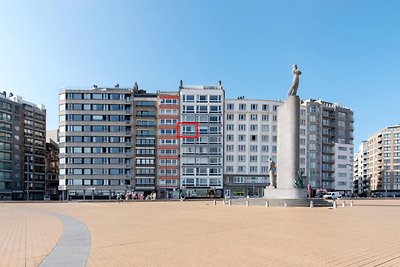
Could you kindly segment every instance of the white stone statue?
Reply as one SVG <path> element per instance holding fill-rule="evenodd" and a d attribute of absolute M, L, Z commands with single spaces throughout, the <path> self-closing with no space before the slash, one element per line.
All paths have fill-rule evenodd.
<path fill-rule="evenodd" d="M 295 64 L 294 63 L 292 71 L 293 77 L 292 83 L 290 87 L 288 92 L 288 96 L 293 96 L 297 95 L 297 91 L 299 84 L 299 76 L 301 75 L 301 71 L 297 69 L 297 65 Z"/>
<path fill-rule="evenodd" d="M 270 188 L 276 188 L 277 185 L 275 173 L 276 164 L 275 163 L 272 159 L 271 157 L 269 160 L 269 172 L 270 184 Z"/>

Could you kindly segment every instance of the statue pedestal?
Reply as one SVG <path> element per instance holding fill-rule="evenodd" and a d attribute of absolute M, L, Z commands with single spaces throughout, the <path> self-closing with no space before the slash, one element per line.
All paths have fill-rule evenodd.
<path fill-rule="evenodd" d="M 268 187 L 264 189 L 264 198 L 269 199 L 296 199 L 307 198 L 308 194 L 307 189 L 291 188 L 287 189 L 277 188 L 270 188 Z"/>

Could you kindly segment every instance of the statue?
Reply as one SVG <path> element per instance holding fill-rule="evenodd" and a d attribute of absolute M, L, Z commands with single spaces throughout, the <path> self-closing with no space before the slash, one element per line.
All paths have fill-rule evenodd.
<path fill-rule="evenodd" d="M 296 188 L 304 188 L 303 177 L 303 171 L 299 171 L 298 173 L 298 177 L 295 179 L 293 183 L 295 189 Z"/>
<path fill-rule="evenodd" d="M 297 65 L 295 64 L 294 63 L 292 71 L 293 77 L 292 83 L 290 87 L 288 92 L 288 96 L 293 96 L 297 95 L 297 91 L 299 84 L 299 76 L 301 75 L 301 71 L 297 69 Z"/>
<path fill-rule="evenodd" d="M 270 188 L 276 188 L 277 186 L 276 182 L 275 169 L 276 165 L 274 161 L 270 158 L 269 161 L 269 172 L 270 184 Z"/>
<path fill-rule="evenodd" d="M 180 80 L 180 88 L 183 88 L 183 80 Z"/>
<path fill-rule="evenodd" d="M 133 88 L 136 92 L 139 88 L 138 83 L 136 82 L 135 81 L 134 88 Z"/>

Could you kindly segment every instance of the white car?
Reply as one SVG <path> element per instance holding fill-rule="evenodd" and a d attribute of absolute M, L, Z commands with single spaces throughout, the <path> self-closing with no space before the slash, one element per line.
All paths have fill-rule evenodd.
<path fill-rule="evenodd" d="M 338 192 L 329 192 L 323 195 L 324 200 L 325 199 L 332 199 L 334 200 L 342 197 L 342 195 Z"/>

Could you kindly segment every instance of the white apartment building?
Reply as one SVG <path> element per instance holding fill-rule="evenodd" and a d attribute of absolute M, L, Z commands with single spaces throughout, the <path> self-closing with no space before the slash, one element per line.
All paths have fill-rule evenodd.
<path fill-rule="evenodd" d="M 334 165 L 335 174 L 334 191 L 344 191 L 348 192 L 352 190 L 353 182 L 353 164 L 349 162 L 353 160 L 353 144 L 337 144 L 336 142 L 334 152 L 335 150 L 335 167 Z"/>
<path fill-rule="evenodd" d="M 353 193 L 358 196 L 362 196 L 365 197 L 370 195 L 370 191 L 369 180 L 367 173 L 368 169 L 368 141 L 363 141 L 360 145 L 358 150 L 354 157 L 353 178 Z"/>
<path fill-rule="evenodd" d="M 240 97 L 237 99 L 225 99 L 225 134 L 224 138 L 225 148 L 224 171 L 224 190 L 225 196 L 262 196 L 264 188 L 270 184 L 269 176 L 268 163 L 269 157 L 276 162 L 277 152 L 277 111 L 282 102 L 270 100 L 251 100 Z M 305 108 L 302 107 L 301 117 L 300 168 L 304 171 L 306 164 L 305 158 L 306 134 Z"/>
<path fill-rule="evenodd" d="M 178 124 L 178 133 L 180 140 L 180 186 L 183 191 L 184 196 L 191 197 L 203 197 L 208 195 L 221 196 L 223 187 L 223 138 L 224 134 L 223 123 L 223 114 L 224 92 L 221 82 L 215 86 L 183 86 L 182 81 L 179 89 L 180 99 L 180 124 Z"/>
<path fill-rule="evenodd" d="M 262 196 L 264 188 L 269 185 L 268 168 L 269 157 L 276 161 L 277 145 L 277 111 L 279 106 L 282 102 L 277 101 L 259 100 L 248 100 L 240 97 L 237 99 L 229 99 L 225 100 L 225 134 L 224 138 L 225 150 L 224 173 L 224 192 L 225 196 Z"/>

